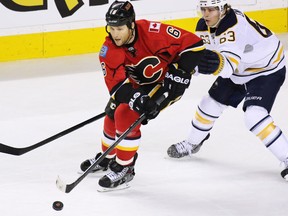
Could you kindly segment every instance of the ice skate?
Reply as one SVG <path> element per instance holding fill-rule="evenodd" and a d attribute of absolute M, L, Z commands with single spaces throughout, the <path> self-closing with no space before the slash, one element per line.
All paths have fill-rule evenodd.
<path fill-rule="evenodd" d="M 284 163 L 285 163 L 285 169 L 281 172 L 281 176 L 287 181 L 288 181 L 288 157 Z"/>
<path fill-rule="evenodd" d="M 210 134 L 209 134 L 200 142 L 202 143 L 196 144 L 192 144 L 190 143 L 186 140 L 180 142 L 172 145 L 168 148 L 167 153 L 169 157 L 174 158 L 182 158 L 182 157 L 197 153 L 200 149 L 205 140 L 206 140 L 209 138 Z"/>
<path fill-rule="evenodd" d="M 111 162 L 110 167 L 111 172 L 103 176 L 99 181 L 99 186 L 98 191 L 101 192 L 109 191 L 114 190 L 119 190 L 124 189 L 130 187 L 129 182 L 132 181 L 135 175 L 134 168 L 135 162 L 137 158 L 137 153 L 134 157 L 134 159 L 133 163 L 127 166 L 123 166 L 119 164 L 115 161 Z"/>
<path fill-rule="evenodd" d="M 94 167 L 91 172 L 94 173 L 98 171 L 106 171 L 108 169 L 109 165 L 112 161 L 113 159 L 104 158 L 101 162 Z M 83 162 L 82 162 L 80 166 L 81 172 L 85 172 L 91 165 L 95 163 L 95 162 L 102 154 L 100 151 L 94 158 L 88 159 Z"/>

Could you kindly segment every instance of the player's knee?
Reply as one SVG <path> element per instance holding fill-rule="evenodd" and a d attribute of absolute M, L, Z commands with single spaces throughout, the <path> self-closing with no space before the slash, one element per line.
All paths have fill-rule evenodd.
<path fill-rule="evenodd" d="M 199 109 L 206 114 L 212 116 L 219 117 L 226 108 L 227 106 L 222 104 L 218 102 L 208 95 L 204 97 L 203 97 L 199 105 Z"/>
<path fill-rule="evenodd" d="M 104 124 L 103 131 L 105 135 L 111 139 L 114 139 L 116 135 L 116 132 L 114 120 L 107 116 L 105 116 L 104 120 Z"/>
<path fill-rule="evenodd" d="M 250 130 L 252 129 L 263 120 L 266 118 L 268 119 L 266 120 L 272 121 L 272 120 L 267 111 L 265 108 L 258 106 L 248 106 L 244 114 L 244 119 L 246 127 Z"/>
<path fill-rule="evenodd" d="M 123 133 L 139 118 L 139 114 L 136 112 L 130 109 L 130 107 L 126 104 L 121 103 L 117 108 L 114 115 L 115 122 L 115 126 L 117 133 L 121 135 Z M 141 124 L 137 126 L 126 136 L 130 138 L 140 137 L 141 135 L 140 128 Z"/>

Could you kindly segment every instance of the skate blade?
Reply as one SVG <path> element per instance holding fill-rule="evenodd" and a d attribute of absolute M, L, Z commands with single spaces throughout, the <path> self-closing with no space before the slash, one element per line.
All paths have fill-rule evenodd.
<path fill-rule="evenodd" d="M 93 173 L 93 171 L 89 173 L 87 177 L 89 176 L 92 177 L 101 177 L 106 174 L 109 170 L 102 171 L 104 170 L 97 170 L 99 171 L 94 171 Z M 82 170 L 78 170 L 77 173 L 77 174 L 82 175 L 84 172 Z"/>
<path fill-rule="evenodd" d="M 166 160 L 177 161 L 183 161 L 190 160 L 196 157 L 193 155 L 187 155 L 179 158 L 173 157 L 171 157 L 167 155 L 168 156 L 164 156 L 165 161 Z"/>
<path fill-rule="evenodd" d="M 114 191 L 123 190 L 130 188 L 131 185 L 129 183 L 125 183 L 123 184 L 122 184 L 116 187 L 112 188 L 107 188 L 99 186 L 98 185 L 97 191 L 100 192 L 110 192 Z"/>

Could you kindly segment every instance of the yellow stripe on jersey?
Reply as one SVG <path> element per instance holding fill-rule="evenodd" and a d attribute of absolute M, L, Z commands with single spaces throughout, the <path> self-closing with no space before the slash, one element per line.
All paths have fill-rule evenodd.
<path fill-rule="evenodd" d="M 124 146 L 118 146 L 120 145 L 116 146 L 116 149 L 118 149 L 122 151 L 137 151 L 139 148 L 139 146 L 130 147 Z"/>
<path fill-rule="evenodd" d="M 212 124 L 213 122 L 207 119 L 206 119 L 203 117 L 197 112 L 196 112 L 195 116 L 196 120 L 203 124 Z"/>
<path fill-rule="evenodd" d="M 239 60 L 238 62 L 235 58 L 229 57 L 228 56 L 229 61 L 233 62 L 234 63 L 238 66 L 239 64 Z"/>
<path fill-rule="evenodd" d="M 181 52 L 180 52 L 179 56 L 181 56 L 183 53 L 193 51 L 191 52 L 196 52 L 206 49 L 205 45 L 200 46 L 195 47 L 187 49 L 186 49 Z"/>
<path fill-rule="evenodd" d="M 110 146 L 111 145 L 107 144 L 102 138 L 101 143 L 104 147 L 109 148 Z"/>
<path fill-rule="evenodd" d="M 283 51 L 284 47 L 282 45 L 278 53 L 277 58 L 273 63 L 279 62 L 280 61 L 282 56 L 283 56 Z"/>
<path fill-rule="evenodd" d="M 283 54 L 284 56 L 284 49 L 283 44 L 281 47 L 277 49 L 275 53 L 278 53 L 276 54 L 277 56 L 277 58 L 272 62 L 275 63 L 280 62 L 280 59 L 281 61 Z M 246 72 L 250 72 L 255 73 L 260 72 L 264 70 L 266 70 L 266 68 L 249 68 L 245 69 Z M 273 57 L 269 60 L 272 61 Z"/>
<path fill-rule="evenodd" d="M 191 48 L 191 51 L 196 52 L 206 49 L 206 47 L 204 45 L 202 46 Z"/>
<path fill-rule="evenodd" d="M 251 72 L 256 73 L 264 70 L 266 68 L 248 68 L 244 70 L 246 71 L 244 72 Z"/>
<path fill-rule="evenodd" d="M 262 131 L 257 134 L 257 138 L 258 136 L 260 140 L 263 140 L 274 131 L 276 127 L 273 123 L 272 121 L 270 124 L 265 127 Z"/>

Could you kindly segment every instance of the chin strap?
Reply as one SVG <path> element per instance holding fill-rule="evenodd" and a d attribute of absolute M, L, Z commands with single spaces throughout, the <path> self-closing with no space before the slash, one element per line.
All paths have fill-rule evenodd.
<path fill-rule="evenodd" d="M 132 43 L 129 41 L 134 38 L 135 34 L 135 29 L 131 28 L 130 29 L 132 32 L 130 36 L 126 41 L 124 44 L 126 45 Z M 129 43 L 129 42 L 130 42 L 131 43 Z"/>
<path fill-rule="evenodd" d="M 217 28 L 218 27 L 220 22 L 226 15 L 226 13 L 225 12 L 221 12 L 220 15 L 218 22 L 214 25 L 212 26 L 209 27 L 211 28 Z"/>

